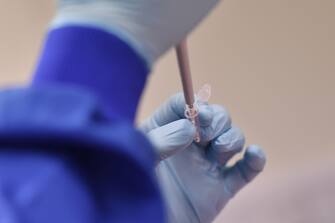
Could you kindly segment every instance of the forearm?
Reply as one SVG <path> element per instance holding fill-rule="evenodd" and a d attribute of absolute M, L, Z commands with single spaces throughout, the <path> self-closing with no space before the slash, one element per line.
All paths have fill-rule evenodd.
<path fill-rule="evenodd" d="M 218 0 L 195 1 L 191 0 L 178 0 L 153 2 L 149 0 L 130 1 L 92 0 L 58 0 L 58 7 L 55 18 L 51 22 L 52 31 L 48 34 L 45 46 L 35 74 L 33 84 L 52 84 L 56 83 L 77 85 L 87 88 L 99 96 L 110 116 L 118 116 L 133 121 L 136 109 L 149 69 L 162 55 L 181 41 L 215 6 Z"/>
<path fill-rule="evenodd" d="M 110 118 L 122 118 L 133 122 L 135 115 L 137 106 L 147 78 L 149 71 L 143 59 L 128 45 L 117 37 L 100 29 L 90 27 L 78 26 L 65 26 L 50 31 L 47 36 L 43 50 L 35 72 L 33 78 L 32 85 L 72 85 L 77 87 L 81 87 L 92 92 L 97 95 L 107 114 Z"/>

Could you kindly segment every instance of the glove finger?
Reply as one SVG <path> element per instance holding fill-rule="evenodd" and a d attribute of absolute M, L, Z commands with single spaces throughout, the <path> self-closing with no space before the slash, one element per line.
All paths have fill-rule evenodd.
<path fill-rule="evenodd" d="M 185 110 L 185 102 L 184 97 L 182 93 L 178 93 L 169 99 L 161 106 L 155 111 L 153 115 L 144 122 L 140 127 L 141 130 L 146 133 L 154 129 L 165 125 L 172 122 L 176 121 L 180 119 L 186 119 L 184 114 Z M 204 103 L 199 104 L 199 118 L 201 126 L 209 126 L 212 121 L 213 115 L 212 110 L 209 105 Z"/>
<path fill-rule="evenodd" d="M 218 137 L 227 131 L 231 128 L 231 119 L 229 114 L 227 110 L 223 107 L 219 105 L 212 105 L 208 106 L 212 109 L 212 121 L 210 125 L 206 127 L 201 126 L 200 133 L 201 140 L 200 145 L 205 146 L 207 146 L 209 142 Z"/>
<path fill-rule="evenodd" d="M 157 161 L 160 161 L 169 157 L 184 149 L 190 145 L 193 141 L 195 134 L 195 129 L 191 122 L 186 119 L 181 119 L 150 131 L 148 134 L 148 137 L 155 147 L 159 156 Z"/>
<path fill-rule="evenodd" d="M 242 160 L 238 161 L 235 165 L 229 168 L 224 171 L 224 179 L 225 187 L 231 195 L 233 196 L 242 188 L 256 177 L 263 169 L 265 165 L 266 161 L 265 153 L 257 146 L 253 145 L 248 147 Z"/>
<path fill-rule="evenodd" d="M 207 104 L 199 104 L 198 109 L 199 109 L 199 113 L 198 118 L 199 116 L 199 121 L 200 127 L 205 128 L 210 126 L 213 120 L 214 116 L 214 112 L 212 107 Z"/>
<path fill-rule="evenodd" d="M 242 151 L 245 143 L 245 138 L 242 132 L 239 128 L 235 127 L 232 127 L 231 129 L 219 136 L 213 141 L 212 142 L 209 149 L 207 153 L 209 159 L 213 161 L 217 161 L 218 163 L 222 165 L 226 165 L 226 164 L 233 156 Z"/>

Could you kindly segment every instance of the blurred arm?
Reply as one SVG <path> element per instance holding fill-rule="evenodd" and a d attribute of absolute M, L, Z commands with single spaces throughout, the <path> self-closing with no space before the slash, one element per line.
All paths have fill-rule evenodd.
<path fill-rule="evenodd" d="M 107 114 L 111 117 L 117 117 L 133 122 L 135 115 L 137 106 L 149 72 L 145 62 L 142 59 L 133 49 L 117 37 L 100 29 L 81 26 L 65 26 L 61 28 L 51 30 L 47 35 L 44 47 L 33 78 L 33 86 L 66 85 L 80 87 L 97 95 Z"/>

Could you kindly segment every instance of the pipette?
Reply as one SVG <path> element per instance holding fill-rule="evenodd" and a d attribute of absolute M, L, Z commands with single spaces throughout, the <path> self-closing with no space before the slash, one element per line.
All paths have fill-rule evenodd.
<path fill-rule="evenodd" d="M 187 42 L 185 38 L 178 46 L 177 44 L 176 51 L 177 57 L 180 73 L 182 84 L 186 107 L 185 108 L 185 117 L 186 117 L 192 122 L 196 129 L 196 132 L 194 140 L 196 142 L 200 142 L 200 131 L 198 115 L 198 109 L 196 104 L 193 86 L 190 67 L 187 46 Z"/>

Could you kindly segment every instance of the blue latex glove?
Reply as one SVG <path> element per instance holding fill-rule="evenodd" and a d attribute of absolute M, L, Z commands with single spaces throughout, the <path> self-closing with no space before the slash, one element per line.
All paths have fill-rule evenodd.
<path fill-rule="evenodd" d="M 149 137 L 158 150 L 159 160 L 157 167 L 157 174 L 164 197 L 165 197 L 169 220 L 169 222 L 178 222 L 182 223 L 193 222 L 202 222 L 200 223 L 212 222 L 218 214 L 233 196 L 263 170 L 266 161 L 265 154 L 257 145 L 249 146 L 246 150 L 243 158 L 232 166 L 228 167 L 227 162 L 235 155 L 243 151 L 245 139 L 241 130 L 231 125 L 231 120 L 227 112 L 222 106 L 202 104 L 199 109 L 201 139 L 199 144 L 193 142 L 195 132 L 195 128 L 184 116 L 184 110 L 185 106 L 182 93 L 171 98 L 161 107 L 154 113 L 152 117 L 145 121 L 141 128 Z"/>

